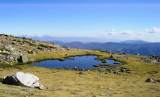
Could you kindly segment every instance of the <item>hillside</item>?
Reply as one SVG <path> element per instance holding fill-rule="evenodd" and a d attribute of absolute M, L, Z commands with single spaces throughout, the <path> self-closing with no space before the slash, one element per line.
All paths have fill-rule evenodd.
<path fill-rule="evenodd" d="M 51 44 L 44 42 L 37 41 L 30 39 L 22 37 L 17 37 L 6 35 L 1 34 L 0 37 L 0 60 L 2 63 L 6 63 L 10 64 L 10 63 L 14 64 L 12 63 L 17 63 L 18 59 L 21 57 L 28 56 L 30 54 L 36 54 L 40 52 L 44 52 L 58 49 L 65 49 L 61 47 L 60 46 Z M 28 58 L 24 58 L 25 59 L 24 61 L 29 61 Z M 22 61 L 24 60 L 20 60 Z"/>

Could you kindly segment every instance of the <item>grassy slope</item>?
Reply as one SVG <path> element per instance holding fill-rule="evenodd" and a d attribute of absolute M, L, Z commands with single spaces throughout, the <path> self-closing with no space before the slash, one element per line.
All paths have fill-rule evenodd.
<path fill-rule="evenodd" d="M 5 84 L 0 83 L 0 97 L 153 97 L 160 96 L 160 83 L 146 83 L 145 81 L 148 77 L 152 77 L 158 79 L 160 79 L 160 65 L 156 64 L 146 64 L 137 56 L 123 55 L 119 55 L 115 54 L 114 56 L 118 59 L 127 63 L 123 66 L 130 68 L 131 72 L 130 74 L 123 74 L 119 75 L 111 74 L 106 74 L 102 72 L 92 71 L 87 71 L 82 73 L 84 74 L 79 74 L 78 71 L 65 70 L 49 69 L 37 67 L 23 66 L 11 67 L 13 68 L 0 69 L 1 72 L 0 75 L 1 78 L 7 74 L 13 73 L 17 71 L 31 72 L 32 73 L 38 76 L 43 84 L 47 86 L 49 88 L 46 90 L 40 90 L 17 86 L 3 85 Z M 62 52 L 64 51 L 58 52 L 60 51 L 46 52 L 42 52 L 36 55 L 30 55 L 30 59 L 34 60 L 39 60 L 57 58 L 61 58 L 69 56 L 77 55 L 92 54 L 101 55 L 100 59 L 101 58 L 109 57 L 109 54 L 97 51 L 90 51 L 73 49 L 68 51 Z M 154 71 L 158 71 L 158 73 L 151 73 Z"/>
<path fill-rule="evenodd" d="M 63 59 L 67 57 L 73 56 L 86 55 L 96 55 L 101 57 L 99 58 L 106 58 L 110 56 L 111 55 L 103 52 L 98 51 L 88 50 L 75 49 L 71 49 L 69 50 L 55 50 L 47 52 L 40 52 L 37 54 L 30 54 L 29 57 L 30 62 L 31 61 L 35 61 L 47 59 Z"/>

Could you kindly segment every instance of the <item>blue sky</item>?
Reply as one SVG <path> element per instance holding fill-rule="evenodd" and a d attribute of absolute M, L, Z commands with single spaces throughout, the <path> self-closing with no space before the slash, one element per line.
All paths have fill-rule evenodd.
<path fill-rule="evenodd" d="M 160 41 L 160 0 L 0 0 L 0 32 L 3 33 L 21 35 L 48 35 L 56 37 L 86 37 L 99 39 L 103 39 L 103 41 L 116 41 L 129 40 L 138 39 L 150 41 Z"/>

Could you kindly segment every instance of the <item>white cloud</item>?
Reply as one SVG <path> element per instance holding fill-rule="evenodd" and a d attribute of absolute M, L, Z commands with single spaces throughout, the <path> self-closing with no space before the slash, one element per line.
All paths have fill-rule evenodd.
<path fill-rule="evenodd" d="M 120 30 L 122 31 L 118 30 L 114 30 L 112 33 L 111 31 L 112 35 L 112 38 L 124 40 L 139 40 L 152 41 L 157 42 L 155 41 L 160 41 L 160 26 L 155 27 L 157 26 L 150 28 L 149 27 L 146 31 L 145 28 L 143 31 L 143 29 L 140 31 L 134 31 L 134 29 L 132 30 Z"/>
<path fill-rule="evenodd" d="M 147 29 L 146 32 L 151 33 L 160 33 L 160 27 L 152 27 L 151 29 Z"/>

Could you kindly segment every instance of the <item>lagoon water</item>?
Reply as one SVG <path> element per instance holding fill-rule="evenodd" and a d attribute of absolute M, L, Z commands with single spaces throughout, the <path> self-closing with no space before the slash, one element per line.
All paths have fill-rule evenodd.
<path fill-rule="evenodd" d="M 56 60 L 48 60 L 34 63 L 33 65 L 36 66 L 51 68 L 56 68 L 71 69 L 75 68 L 82 69 L 90 69 L 94 67 L 94 65 L 105 64 L 103 63 L 99 60 L 96 60 L 97 57 L 95 56 L 75 56 L 77 57 L 73 57 L 63 60 L 64 61 Z M 114 64 L 114 60 L 106 60 L 107 64 L 111 64 L 112 65 Z"/>

